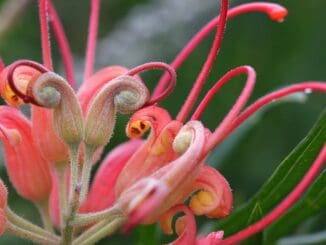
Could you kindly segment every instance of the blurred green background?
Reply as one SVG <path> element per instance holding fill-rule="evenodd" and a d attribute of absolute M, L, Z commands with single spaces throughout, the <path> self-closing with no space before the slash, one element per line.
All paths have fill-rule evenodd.
<path fill-rule="evenodd" d="M 237 17 L 228 22 L 222 48 L 209 78 L 201 95 L 222 75 L 230 69 L 240 65 L 252 65 L 257 72 L 257 83 L 250 102 L 272 90 L 297 82 L 312 80 L 325 80 L 326 34 L 325 29 L 326 17 L 324 13 L 326 1 L 320 0 L 303 1 L 286 0 L 277 2 L 288 8 L 289 14 L 284 23 L 271 22 L 263 13 L 253 13 Z M 170 62 L 190 38 L 203 25 L 217 14 L 219 6 L 215 0 L 106 0 L 102 2 L 98 52 L 96 67 L 100 68 L 107 65 L 117 64 L 133 67 L 145 62 L 155 60 Z M 256 120 L 247 124 L 219 147 L 209 161 L 221 171 L 228 180 L 234 192 L 235 198 L 235 208 L 250 198 L 271 174 L 279 162 L 294 148 L 310 129 L 325 105 L 325 96 L 320 94 L 308 94 L 305 103 L 282 103 L 269 108 L 259 115 Z M 41 61 L 41 54 L 38 24 L 37 1 L 30 1 L 22 10 L 5 32 L 0 32 L 0 55 L 7 65 L 17 59 L 29 59 Z M 82 78 L 84 52 L 86 43 L 87 27 L 89 12 L 89 1 L 83 0 L 67 1 L 54 1 L 67 33 L 75 59 L 77 77 Z M 187 60 L 178 72 L 178 80 L 176 89 L 161 105 L 169 110 L 174 117 L 183 103 L 207 55 L 213 35 L 210 35 Z M 210 104 L 201 119 L 209 129 L 213 129 L 228 111 L 243 87 L 244 76 L 228 84 Z M 150 237 L 160 236 L 158 229 L 154 226 L 145 228 L 137 228 L 130 237 L 116 235 L 117 244 L 146 244 L 151 244 Z M 10 187 L 10 206 L 24 217 L 39 222 L 34 206 L 17 196 L 14 190 Z M 326 211 L 298 227 L 296 233 L 306 233 L 320 230 L 326 226 Z M 116 132 L 107 149 L 126 139 L 124 128 L 128 118 L 119 116 Z M 0 237 L 0 244 L 27 244 L 29 243 L 7 235 Z M 53 41 L 53 53 L 57 72 L 62 72 L 62 66 L 55 41 Z M 144 79 L 153 87 L 159 76 L 160 72 L 149 72 L 144 75 Z M 1 177 L 9 184 L 3 163 L 0 170 Z M 250 1 L 231 1 L 231 6 Z M 1 24 L 6 13 L 2 11 L 0 17 Z M 5 1 L 1 0 L 2 10 Z"/>

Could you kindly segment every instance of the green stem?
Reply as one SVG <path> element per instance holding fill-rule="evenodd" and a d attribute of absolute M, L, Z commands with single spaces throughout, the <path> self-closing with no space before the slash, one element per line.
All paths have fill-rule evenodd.
<path fill-rule="evenodd" d="M 54 233 L 54 231 L 50 215 L 49 210 L 48 203 L 48 199 L 47 201 L 40 203 L 37 205 L 39 212 L 40 213 L 44 228 L 48 231 L 52 233 Z"/>
<path fill-rule="evenodd" d="M 73 203 L 74 202 L 74 198 L 77 190 L 78 180 L 79 161 L 78 156 L 79 152 L 78 149 L 78 145 L 76 146 L 69 146 L 70 162 L 70 176 L 69 201 L 68 199 L 69 204 Z M 71 209 L 71 205 L 68 205 L 67 209 L 68 209 L 66 213 L 68 214 L 71 212 L 70 207 Z"/>
<path fill-rule="evenodd" d="M 113 206 L 113 207 L 106 209 L 102 211 L 92 213 L 84 214 L 77 214 L 74 221 L 72 221 L 72 225 L 77 226 L 81 226 L 97 222 L 105 219 L 109 219 L 111 220 L 114 218 L 119 217 L 123 217 L 124 215 L 120 208 L 116 207 L 118 206 Z"/>
<path fill-rule="evenodd" d="M 64 226 L 62 228 L 62 239 L 61 244 L 64 245 L 70 245 L 72 241 L 73 237 L 73 233 L 74 227 L 70 224 L 74 219 L 77 211 L 79 207 L 79 197 L 80 191 L 77 185 L 78 183 L 78 177 L 79 161 L 78 156 L 79 152 L 78 149 L 78 145 L 74 146 L 69 146 L 70 156 L 70 181 L 69 202 L 65 214 Z"/>
<path fill-rule="evenodd" d="M 41 236 L 50 237 L 50 238 L 58 240 L 60 238 L 54 234 L 47 231 L 38 226 L 37 226 L 30 222 L 19 216 L 15 213 L 8 207 L 6 207 L 5 211 L 7 219 L 13 224 L 21 228 L 25 229 L 29 231 L 37 234 Z"/>
<path fill-rule="evenodd" d="M 16 235 L 27 240 L 30 240 L 34 242 L 39 244 L 52 245 L 56 245 L 59 243 L 59 239 L 53 239 L 52 237 L 48 237 L 38 234 L 35 233 L 31 231 L 28 231 L 9 222 L 6 225 L 6 232 L 12 234 Z"/>
<path fill-rule="evenodd" d="M 77 238 L 72 244 L 75 245 L 91 245 L 98 241 L 106 236 L 111 235 L 125 223 L 127 219 L 125 216 L 118 216 L 113 219 L 105 220 L 100 222 L 89 229 Z"/>
<path fill-rule="evenodd" d="M 60 227 L 62 227 L 64 226 L 65 214 L 67 211 L 67 203 L 66 196 L 67 198 L 66 185 L 66 167 L 64 166 L 65 167 L 59 166 L 61 167 L 57 167 L 56 170 L 58 175 L 59 185 L 59 196 L 60 214 Z"/>
<path fill-rule="evenodd" d="M 83 166 L 81 178 L 81 188 L 80 198 L 79 200 L 81 204 L 85 199 L 88 191 L 90 179 L 91 172 L 92 166 L 92 158 L 95 151 L 94 147 L 87 145 L 85 145 L 85 160 L 83 164 Z"/>

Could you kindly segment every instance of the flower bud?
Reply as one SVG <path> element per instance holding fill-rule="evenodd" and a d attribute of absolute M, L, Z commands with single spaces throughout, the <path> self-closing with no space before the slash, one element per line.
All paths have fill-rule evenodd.
<path fill-rule="evenodd" d="M 69 85 L 63 78 L 52 72 L 47 72 L 39 76 L 37 80 L 31 84 L 28 92 L 32 94 L 31 96 L 42 106 L 48 108 L 53 108 L 53 117 L 54 127 L 58 135 L 65 143 L 70 144 L 79 144 L 82 138 L 83 126 L 83 121 L 81 109 L 73 90 Z"/>
<path fill-rule="evenodd" d="M 95 148 L 106 145 L 112 135 L 115 123 L 115 113 L 117 109 L 121 113 L 130 113 L 142 107 L 149 98 L 149 93 L 145 85 L 141 81 L 129 76 L 121 76 L 114 79 L 107 84 L 103 88 L 94 99 L 87 114 L 86 118 L 84 140 L 86 144 Z"/>

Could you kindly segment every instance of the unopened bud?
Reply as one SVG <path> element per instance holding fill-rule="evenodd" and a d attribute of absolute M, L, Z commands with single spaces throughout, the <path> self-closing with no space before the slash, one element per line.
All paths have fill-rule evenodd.
<path fill-rule="evenodd" d="M 54 127 L 58 135 L 65 143 L 70 144 L 79 144 L 82 138 L 83 127 L 83 123 L 82 112 L 76 96 L 73 90 L 69 85 L 63 78 L 56 74 L 52 72 L 47 72 L 39 76 L 39 77 L 35 82 L 31 84 L 31 89 L 32 97 L 42 106 L 48 108 L 53 108 L 53 115 Z"/>
<path fill-rule="evenodd" d="M 85 128 L 84 140 L 86 144 L 96 148 L 105 145 L 110 139 L 112 135 L 115 124 L 115 113 L 118 111 L 123 114 L 132 112 L 142 107 L 149 98 L 149 93 L 145 85 L 140 81 L 130 76 L 121 76 L 112 80 L 106 85 L 102 89 L 94 99 L 87 114 Z"/>

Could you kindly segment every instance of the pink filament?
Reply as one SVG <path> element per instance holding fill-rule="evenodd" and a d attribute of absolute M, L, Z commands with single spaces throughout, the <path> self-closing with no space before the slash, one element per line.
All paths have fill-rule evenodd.
<path fill-rule="evenodd" d="M 232 122 L 238 115 L 247 102 L 249 98 L 254 87 L 255 82 L 256 78 L 256 74 L 253 68 L 249 66 L 241 66 L 232 70 L 227 73 L 219 80 L 215 84 L 208 92 L 197 108 L 192 117 L 192 120 L 197 120 L 207 105 L 224 84 L 225 85 L 228 82 L 234 77 L 244 73 L 248 75 L 244 88 L 241 93 L 236 102 L 231 109 L 227 115 L 216 129 L 211 135 L 208 142 L 206 150 L 208 151 L 215 147 L 217 143 L 219 138 L 230 126 Z"/>
<path fill-rule="evenodd" d="M 8 83 L 13 92 L 19 97 L 26 103 L 32 103 L 36 105 L 38 105 L 38 104 L 33 97 L 27 95 L 22 93 L 16 86 L 14 81 L 14 77 L 13 77 L 15 69 L 20 66 L 28 66 L 33 68 L 41 73 L 44 73 L 49 71 L 47 68 L 36 62 L 28 60 L 18 60 L 9 66 L 7 77 Z"/>
<path fill-rule="evenodd" d="M 72 56 L 68 41 L 61 22 L 56 10 L 51 1 L 49 1 L 49 11 L 51 24 L 56 38 L 58 43 L 64 66 L 66 75 L 66 77 L 69 83 L 73 88 L 75 87 L 74 68 Z"/>
<path fill-rule="evenodd" d="M 48 17 L 47 9 L 48 1 L 46 0 L 39 0 L 39 15 L 40 21 L 41 37 L 42 53 L 44 66 L 48 68 L 49 70 L 53 70 L 52 58 L 51 55 L 50 38 L 49 34 Z"/>
<path fill-rule="evenodd" d="M 268 14 L 271 19 L 277 21 L 281 22 L 287 14 L 287 10 L 283 7 L 277 4 L 272 3 L 260 2 L 255 3 L 249 3 L 241 5 L 231 9 L 227 13 L 227 19 L 243 14 L 250 12 L 259 11 Z M 220 20 L 220 15 L 212 20 L 201 29 L 188 43 L 172 62 L 171 65 L 174 69 L 178 69 L 183 62 L 191 53 L 206 36 L 218 25 Z M 166 85 L 168 78 L 166 73 L 161 79 L 153 94 L 154 96 L 162 90 Z"/>
<path fill-rule="evenodd" d="M 219 27 L 217 30 L 213 44 L 206 60 L 196 80 L 192 89 L 180 111 L 177 116 L 177 120 L 184 122 L 187 116 L 195 102 L 203 85 L 207 78 L 209 74 L 216 57 L 219 51 L 223 36 L 226 24 L 226 19 L 228 7 L 228 0 L 221 0 L 221 5 L 220 16 Z"/>
<path fill-rule="evenodd" d="M 266 95 L 259 99 L 251 105 L 234 120 L 229 128 L 223 133 L 222 137 L 220 137 L 216 143 L 217 144 L 227 137 L 232 132 L 247 119 L 264 106 L 269 103 L 293 93 L 304 91 L 308 89 L 313 91 L 326 92 L 326 83 L 324 82 L 304 82 L 306 83 L 295 84 L 290 86 L 271 93 Z"/>
<path fill-rule="evenodd" d="M 237 6 L 228 10 L 227 15 L 227 19 L 229 19 L 239 15 L 251 12 L 255 12 L 257 11 L 265 13 L 273 20 L 280 22 L 284 19 L 287 14 L 287 10 L 283 7 L 277 4 L 272 3 L 260 2 L 255 2 L 253 3 L 248 3 Z M 171 65 L 174 69 L 178 69 L 184 61 L 192 52 L 198 45 L 210 32 L 214 30 L 219 23 L 220 19 L 220 16 L 217 16 L 203 27 L 187 44 L 183 49 L 172 62 Z M 168 78 L 167 74 L 164 74 L 156 88 L 153 94 L 154 96 L 162 90 L 164 89 L 169 78 Z"/>
<path fill-rule="evenodd" d="M 289 208 L 297 201 L 302 194 L 307 189 L 319 172 L 326 162 L 326 143 L 322 149 L 317 158 L 312 165 L 309 170 L 297 186 L 293 190 L 276 208 L 263 218 L 259 221 L 254 224 L 227 238 L 218 244 L 224 245 L 235 244 L 245 239 L 262 230 L 271 224 L 277 219 L 284 214 L 287 210 Z"/>
<path fill-rule="evenodd" d="M 165 63 L 161 62 L 149 62 L 136 67 L 132 69 L 127 72 L 127 75 L 133 76 L 141 72 L 152 69 L 163 69 L 167 71 L 170 77 L 170 81 L 168 85 L 164 91 L 161 91 L 161 94 L 152 97 L 151 100 L 146 103 L 145 106 L 153 105 L 153 104 L 157 103 L 166 97 L 171 93 L 175 86 L 176 82 L 176 74 L 174 69 L 169 65 Z"/>
<path fill-rule="evenodd" d="M 84 79 L 85 80 L 91 76 L 93 72 L 94 61 L 95 57 L 96 47 L 97 36 L 98 28 L 99 15 L 100 5 L 100 0 L 92 0 L 91 7 L 90 20 L 89 24 L 88 37 L 86 53 L 86 56 Z"/>

